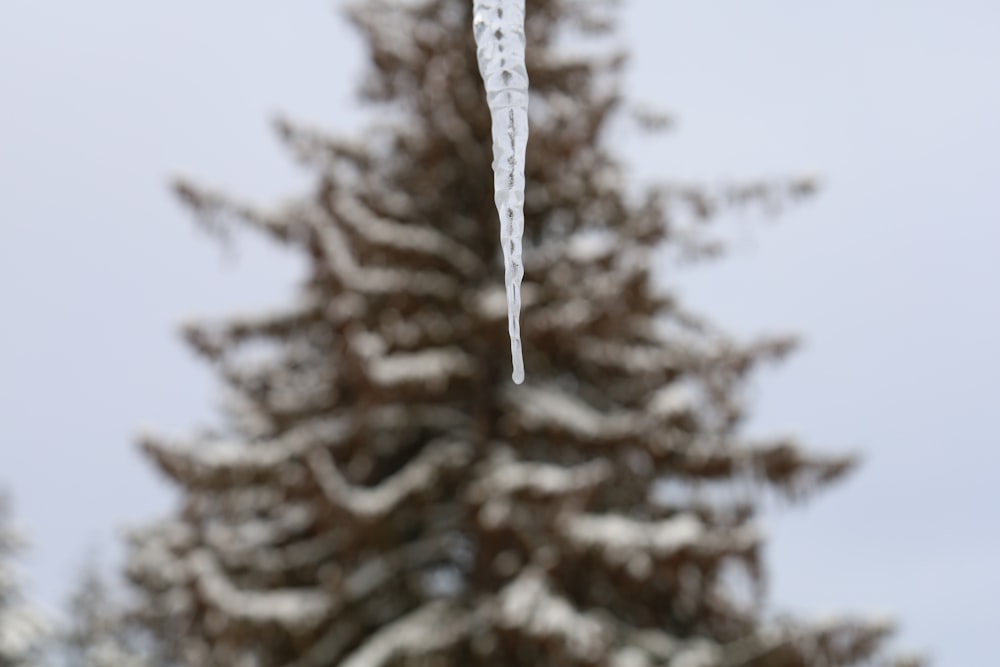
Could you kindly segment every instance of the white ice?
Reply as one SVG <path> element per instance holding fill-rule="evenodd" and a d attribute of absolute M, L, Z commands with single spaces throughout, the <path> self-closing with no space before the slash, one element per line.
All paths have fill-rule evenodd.
<path fill-rule="evenodd" d="M 523 272 L 521 242 L 524 226 L 523 206 L 525 181 L 524 170 L 528 128 L 527 104 L 528 100 L 528 80 L 525 62 L 524 0 L 474 0 L 474 15 L 473 24 L 479 68 L 484 81 L 492 122 L 495 201 L 500 220 L 500 235 L 504 259 L 509 331 L 511 342 L 514 383 L 521 384 L 525 378 L 521 346 L 519 316 L 521 303 L 520 288 Z"/>

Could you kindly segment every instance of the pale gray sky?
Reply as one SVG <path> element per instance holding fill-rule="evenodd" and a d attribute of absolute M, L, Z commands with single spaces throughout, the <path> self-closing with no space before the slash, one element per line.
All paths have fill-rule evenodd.
<path fill-rule="evenodd" d="M 775 225 L 746 221 L 734 259 L 677 276 L 689 301 L 742 334 L 789 329 L 805 334 L 807 345 L 789 364 L 758 382 L 754 431 L 791 431 L 820 447 L 862 449 L 868 462 L 856 477 L 804 508 L 775 508 L 770 553 L 775 607 L 813 614 L 853 611 L 890 612 L 904 625 L 900 644 L 931 650 L 939 667 L 965 667 L 993 660 L 1000 591 L 1000 454 L 996 442 L 1000 325 L 1000 85 L 1000 4 L 981 0 L 708 3 L 632 0 L 625 15 L 625 38 L 634 51 L 631 87 L 637 96 L 678 113 L 679 131 L 653 143 L 619 131 L 640 179 L 660 174 L 710 180 L 813 170 L 825 175 L 825 194 Z M 266 202 L 308 181 L 282 153 L 266 122 L 276 110 L 345 131 L 361 117 L 350 105 L 361 64 L 360 43 L 323 0 L 277 3 L 260 0 L 173 0 L 169 2 L 6 0 L 0 12 L 0 483 L 13 488 L 18 516 L 34 537 L 29 569 L 32 592 L 52 607 L 62 598 L 90 547 L 114 555 L 115 527 L 166 511 L 171 494 L 136 455 L 131 437 L 143 425 L 181 434 L 213 418 L 212 376 L 181 347 L 174 332 L 181 318 L 279 303 L 291 290 L 297 264 L 261 244 L 244 241 L 231 261 L 199 233 L 166 191 L 167 177 L 178 171 Z"/>

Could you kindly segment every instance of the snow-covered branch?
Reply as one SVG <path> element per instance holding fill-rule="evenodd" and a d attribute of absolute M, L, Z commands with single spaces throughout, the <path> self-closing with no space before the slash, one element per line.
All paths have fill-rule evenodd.
<path fill-rule="evenodd" d="M 219 609 L 229 618 L 253 624 L 275 623 L 292 630 L 307 630 L 314 627 L 331 612 L 330 596 L 323 591 L 312 589 L 250 590 L 234 585 L 226 575 L 210 551 L 202 549 L 190 554 L 188 561 L 198 589 L 206 602 Z"/>
<path fill-rule="evenodd" d="M 290 307 L 276 311 L 253 315 L 230 316 L 224 322 L 206 323 L 191 321 L 182 324 L 182 332 L 188 343 L 202 354 L 211 359 L 216 359 L 233 344 L 241 343 L 248 339 L 265 337 L 280 338 L 302 328 L 307 322 L 321 318 L 323 314 L 323 306 L 321 301 L 309 295 Z"/>
<path fill-rule="evenodd" d="M 613 629 L 604 621 L 593 615 L 579 611 L 570 602 L 553 591 L 543 574 L 529 567 L 499 593 L 496 610 L 497 622 L 500 627 L 517 632 L 533 642 L 546 643 L 562 647 L 573 660 L 589 664 L 601 663 L 601 656 L 606 655 L 614 638 Z"/>
<path fill-rule="evenodd" d="M 469 376 L 475 368 L 474 360 L 458 347 L 452 346 L 426 349 L 415 352 L 398 352 L 387 355 L 385 341 L 375 333 L 355 334 L 351 339 L 351 349 L 363 360 L 368 378 L 377 386 L 390 387 L 417 383 L 424 385 L 445 386 L 451 377 Z"/>
<path fill-rule="evenodd" d="M 404 616 L 370 636 L 367 641 L 340 663 L 341 667 L 385 667 L 392 664 L 394 659 L 404 655 L 412 659 L 444 649 L 455 644 L 463 638 L 469 627 L 469 618 L 458 609 L 443 601 L 433 601 Z"/>
<path fill-rule="evenodd" d="M 465 444 L 449 442 L 431 443 L 402 470 L 375 487 L 369 488 L 351 485 L 341 474 L 332 458 L 326 450 L 317 449 L 308 456 L 309 466 L 315 479 L 322 489 L 328 502 L 339 511 L 361 520 L 372 521 L 385 517 L 407 500 L 433 489 L 445 472 L 463 467 L 470 459 L 471 451 Z"/>
<path fill-rule="evenodd" d="M 442 299 L 454 298 L 460 290 L 459 282 L 443 273 L 432 271 L 360 266 L 343 232 L 335 225 L 316 223 L 321 234 L 330 269 L 345 288 L 367 295 L 406 294 L 422 297 L 436 297 Z"/>
<path fill-rule="evenodd" d="M 471 490 L 471 497 L 479 501 L 514 495 L 522 495 L 541 500 L 549 500 L 590 493 L 610 478 L 612 471 L 611 465 L 607 461 L 599 459 L 573 467 L 568 467 L 552 464 L 518 461 L 508 454 L 495 457 Z"/>
<path fill-rule="evenodd" d="M 353 423 L 347 418 L 333 417 L 326 419 L 312 421 L 274 440 L 251 444 L 234 442 L 170 444 L 152 435 L 143 435 L 139 441 L 143 449 L 165 473 L 180 483 L 193 488 L 248 483 L 257 477 L 278 474 L 282 469 L 281 465 L 299 458 L 312 448 L 337 445 L 349 437 L 353 430 Z"/>
<path fill-rule="evenodd" d="M 481 261 L 463 245 L 425 225 L 399 223 L 376 215 L 346 190 L 338 189 L 327 198 L 326 203 L 335 220 L 368 245 L 407 255 L 421 255 L 430 259 L 434 259 L 451 266 L 463 275 L 474 275 L 481 267 Z"/>
<path fill-rule="evenodd" d="M 755 549 L 763 538 L 755 526 L 742 526 L 735 528 L 710 528 L 693 515 L 680 515 L 664 520 L 652 522 L 639 521 L 620 515 L 600 515 L 585 514 L 565 516 L 558 526 L 561 534 L 576 549 L 598 551 L 610 565 L 632 569 L 634 558 L 664 559 L 685 551 L 693 551 L 703 555 L 721 557 L 728 554 L 745 553 Z M 635 568 L 638 574 L 646 574 L 645 568 Z"/>

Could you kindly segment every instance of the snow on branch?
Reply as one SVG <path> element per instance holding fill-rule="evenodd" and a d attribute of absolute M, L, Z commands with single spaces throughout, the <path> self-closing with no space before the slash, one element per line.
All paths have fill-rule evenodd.
<path fill-rule="evenodd" d="M 538 275 L 540 280 L 573 292 L 578 291 L 580 286 L 573 282 L 573 277 L 581 275 L 580 268 L 587 272 L 582 275 L 588 275 L 592 272 L 606 273 L 625 252 L 641 250 L 620 235 L 608 229 L 581 229 L 570 233 L 565 237 L 543 241 L 532 249 L 530 256 L 525 258 L 526 271 Z"/>
<path fill-rule="evenodd" d="M 485 287 L 462 295 L 466 312 L 475 313 L 484 320 L 490 322 L 497 322 L 507 318 L 507 308 L 506 293 L 504 289 L 499 287 Z M 522 288 L 522 303 L 526 308 L 538 303 L 539 293 L 535 285 L 527 282 Z"/>
<path fill-rule="evenodd" d="M 663 370 L 677 371 L 690 365 L 690 355 L 678 349 L 675 344 L 641 345 L 631 345 L 592 338 L 580 339 L 577 352 L 581 358 L 602 368 L 613 368 L 629 374 L 647 374 Z"/>
<path fill-rule="evenodd" d="M 375 295 L 395 294 L 404 293 L 422 297 L 433 296 L 442 299 L 451 299 L 461 291 L 459 283 L 454 279 L 440 272 L 377 267 L 365 267 L 359 266 L 347 238 L 337 226 L 320 222 L 315 223 L 321 233 L 329 267 L 345 288 L 364 294 Z"/>
<path fill-rule="evenodd" d="M 568 394 L 553 387 L 521 387 L 515 392 L 507 392 L 507 398 L 518 414 L 520 425 L 531 430 L 544 431 L 549 430 L 567 433 L 580 440 L 616 443 L 639 437 L 644 428 L 646 419 L 642 415 L 629 411 L 602 413 Z"/>
<path fill-rule="evenodd" d="M 294 553 L 293 546 L 305 548 L 307 553 L 326 547 L 329 553 L 333 546 L 325 544 L 333 537 L 328 534 L 314 540 L 295 541 L 279 550 L 271 549 L 275 545 L 285 545 L 302 535 L 314 525 L 317 513 L 311 504 L 277 498 L 272 505 L 261 511 L 249 506 L 240 507 L 238 502 L 231 502 L 224 510 L 219 506 L 223 503 L 211 503 L 202 516 L 201 538 L 226 560 L 226 565 L 235 565 L 241 560 L 240 555 L 251 554 L 262 559 L 269 555 Z M 315 545 L 311 548 L 307 547 L 310 543 Z"/>
<path fill-rule="evenodd" d="M 589 493 L 608 480 L 612 473 L 611 465 L 603 458 L 573 467 L 513 460 L 510 453 L 496 457 L 485 473 L 472 488 L 472 495 L 479 500 L 519 494 L 546 500 Z"/>
<path fill-rule="evenodd" d="M 582 334 L 593 333 L 594 324 L 607 317 L 634 317 L 638 310 L 656 309 L 656 303 L 644 287 L 648 276 L 648 260 L 639 252 L 626 253 L 621 250 L 612 264 L 596 262 L 583 280 L 577 270 L 560 271 L 558 266 L 543 274 L 535 286 L 539 290 L 545 289 L 549 294 L 542 305 L 532 309 L 531 330 L 536 334 L 554 332 L 571 334 L 574 339 L 580 339 Z M 575 247 L 571 245 L 566 251 L 582 258 L 597 258 L 601 242 L 596 240 L 592 243 L 582 243 Z"/>
<path fill-rule="evenodd" d="M 132 530 L 127 537 L 131 550 L 131 555 L 127 564 L 127 575 L 134 581 L 141 581 L 144 585 L 163 590 L 182 587 L 188 578 L 188 572 L 182 561 L 183 554 L 190 550 L 196 542 L 196 535 L 192 526 L 188 523 L 177 520 L 164 520 L 141 530 Z"/>
<path fill-rule="evenodd" d="M 680 418 L 689 418 L 694 414 L 691 398 L 682 387 L 667 387 L 651 395 L 644 410 L 612 410 L 602 412 L 562 390 L 550 386 L 542 388 L 536 387 L 522 388 L 515 392 L 508 392 L 507 399 L 517 413 L 520 426 L 530 431 L 566 433 L 580 441 L 604 444 L 617 444 L 649 438 L 658 438 L 665 428 Z"/>
<path fill-rule="evenodd" d="M 508 392 L 506 398 L 517 416 L 519 427 L 531 432 L 568 434 L 578 442 L 602 445 L 638 444 L 646 440 L 656 445 L 648 452 L 655 457 L 676 459 L 685 455 L 683 447 L 690 444 L 690 437 L 684 432 L 685 442 L 679 443 L 669 427 L 682 418 L 689 421 L 694 415 L 690 399 L 684 390 L 679 387 L 652 394 L 645 410 L 617 410 L 602 412 L 562 390 L 550 387 L 524 387 L 515 392 Z"/>
<path fill-rule="evenodd" d="M 422 310 L 403 317 L 398 312 L 385 315 L 379 323 L 379 332 L 384 340 L 384 349 L 392 349 L 400 351 L 411 351 L 436 347 L 466 338 L 470 335 L 474 325 L 470 318 L 446 314 L 440 311 Z"/>
<path fill-rule="evenodd" d="M 678 336 L 665 337 L 657 335 L 654 341 L 643 343 L 625 343 L 591 337 L 580 338 L 578 347 L 574 352 L 584 362 L 595 365 L 603 371 L 613 371 L 628 377 L 643 377 L 658 376 L 664 378 L 665 383 L 682 374 L 699 373 L 706 369 L 706 355 L 714 355 L 714 349 L 706 350 L 690 341 L 684 341 Z"/>
<path fill-rule="evenodd" d="M 606 655 L 613 639 L 613 629 L 605 622 L 593 615 L 579 611 L 570 602 L 553 591 L 543 574 L 532 568 L 527 568 L 500 592 L 496 609 L 497 623 L 503 628 L 515 631 L 532 641 L 550 643 L 563 647 L 572 658 L 588 664 L 599 664 L 601 656 Z"/>
<path fill-rule="evenodd" d="M 337 656 L 341 655 L 345 648 L 352 643 L 361 630 L 355 625 L 348 623 L 340 623 L 336 622 L 330 624 L 326 632 L 303 653 L 292 662 L 282 665 L 282 667 L 329 667 Z"/>
<path fill-rule="evenodd" d="M 802 499 L 810 493 L 838 479 L 851 470 L 856 463 L 854 455 L 832 455 L 809 452 L 794 442 L 784 438 L 754 443 L 743 443 L 723 437 L 701 437 L 693 442 L 691 433 L 668 428 L 677 418 L 693 414 L 690 399 L 683 393 L 654 393 L 644 411 L 621 410 L 602 412 L 556 388 L 522 387 L 515 392 L 507 392 L 506 399 L 516 414 L 518 427 L 529 432 L 567 434 L 577 442 L 601 446 L 645 442 L 660 474 L 708 479 L 742 477 L 769 484 L 791 499 Z"/>
<path fill-rule="evenodd" d="M 229 539 L 223 539 L 222 534 L 206 534 L 205 538 L 206 544 L 216 551 L 226 566 L 236 568 L 251 568 L 257 572 L 269 574 L 284 572 L 310 566 L 317 567 L 327 559 L 331 558 L 343 544 L 343 537 L 334 531 L 319 534 L 311 539 L 295 541 L 286 546 L 277 547 L 234 542 Z"/>
<path fill-rule="evenodd" d="M 692 550 L 703 554 L 721 556 L 734 553 L 744 553 L 757 547 L 762 539 L 760 531 L 752 526 L 722 529 L 710 529 L 693 515 L 683 514 L 662 521 L 650 522 L 637 521 L 620 515 L 584 515 L 566 516 L 560 523 L 559 529 L 563 537 L 580 550 L 597 550 L 611 563 L 623 567 L 632 565 L 633 559 L 644 554 L 653 558 L 666 558 L 686 550 Z"/>
<path fill-rule="evenodd" d="M 659 629 L 647 628 L 637 629 L 627 626 L 624 630 L 624 646 L 617 650 L 612 657 L 612 667 L 658 667 L 669 664 L 674 665 L 670 661 L 679 651 L 685 643 Z"/>
<path fill-rule="evenodd" d="M 221 356 L 226 348 L 235 343 L 239 343 L 251 338 L 267 337 L 280 338 L 299 331 L 307 321 L 323 318 L 323 307 L 319 299 L 310 297 L 303 299 L 293 307 L 260 315 L 229 316 L 224 322 L 209 324 L 191 321 L 182 324 L 182 333 L 186 341 L 197 351 L 210 359 L 216 359 Z"/>
<path fill-rule="evenodd" d="M 533 309 L 531 318 L 528 322 L 531 330 L 534 334 L 556 332 L 569 334 L 575 337 L 582 331 L 590 330 L 592 324 L 598 320 L 604 310 L 602 303 L 582 296 L 568 297 L 553 304 L 543 306 Z"/>
<path fill-rule="evenodd" d="M 695 638 L 684 643 L 673 656 L 670 663 L 671 667 L 719 667 L 723 657 L 723 648 L 715 642 L 706 638 Z M 735 667 L 744 663 L 738 663 L 730 666 L 726 663 L 722 663 L 729 667 Z"/>
<path fill-rule="evenodd" d="M 443 601 L 433 601 L 422 606 L 376 632 L 364 643 L 339 664 L 343 667 L 384 667 L 395 664 L 395 659 L 404 655 L 410 660 L 445 649 L 458 643 L 467 633 L 472 622 L 467 614 Z"/>
<path fill-rule="evenodd" d="M 331 608 L 330 596 L 324 592 L 308 589 L 290 589 L 259 591 L 246 591 L 240 589 L 230 581 L 211 553 L 204 548 L 189 555 L 188 561 L 195 579 L 198 590 L 206 602 L 222 611 L 227 617 L 256 625 L 275 623 L 293 631 L 309 630 L 329 615 Z"/>
<path fill-rule="evenodd" d="M 8 520 L 7 497 L 0 491 L 0 665 L 15 667 L 32 665 L 43 644 L 51 635 L 51 628 L 45 616 L 38 610 L 28 605 L 24 599 L 12 559 L 26 546 L 27 540 Z"/>
<path fill-rule="evenodd" d="M 623 240 L 620 236 L 608 229 L 586 229 L 577 232 L 570 237 L 564 245 L 565 256 L 569 261 L 580 264 L 589 264 L 613 259 Z"/>
<path fill-rule="evenodd" d="M 0 665 L 28 666 L 31 659 L 51 633 L 52 628 L 40 611 L 26 607 L 14 606 L 8 607 L 0 607 Z"/>
<path fill-rule="evenodd" d="M 342 512 L 362 520 L 373 521 L 385 517 L 407 500 L 433 489 L 445 472 L 465 466 L 472 456 L 470 450 L 465 444 L 439 442 L 430 444 L 402 470 L 375 487 L 370 488 L 351 485 L 341 474 L 329 453 L 323 449 L 318 449 L 309 454 L 308 463 L 314 477 L 331 505 Z"/>
<path fill-rule="evenodd" d="M 461 244 L 429 227 L 415 224 L 403 224 L 375 215 L 355 197 L 343 190 L 335 190 L 326 200 L 334 219 L 370 245 L 408 253 L 416 253 L 443 261 L 466 276 L 474 275 L 481 267 L 481 262 L 476 255 Z"/>
<path fill-rule="evenodd" d="M 549 657 L 549 663 L 564 664 L 566 657 L 587 665 L 608 663 L 611 667 L 652 667 L 667 664 L 680 667 L 718 667 L 722 647 L 714 642 L 698 638 L 682 641 L 656 629 L 638 629 L 617 622 L 611 617 L 578 610 L 571 602 L 553 591 L 548 579 L 534 568 L 528 568 L 502 590 L 494 608 L 498 626 L 513 630 L 529 640 L 564 649 L 568 656 Z M 699 661 L 708 657 L 715 658 L 707 662 Z M 724 663 L 728 666 L 736 667 L 736 663 Z"/>
<path fill-rule="evenodd" d="M 416 427 L 420 427 L 439 432 L 455 432 L 461 430 L 463 425 L 467 423 L 468 419 L 467 415 L 460 410 L 445 404 L 422 404 L 415 402 L 409 403 L 391 403 L 373 408 L 370 412 L 369 424 L 377 425 L 380 430 L 400 432 L 410 431 Z"/>
<path fill-rule="evenodd" d="M 377 385 L 384 387 L 391 387 L 417 383 L 424 384 L 445 385 L 451 376 L 469 376 L 476 366 L 472 357 L 457 347 L 451 346 L 427 349 L 414 352 L 399 352 L 387 355 L 385 340 L 380 336 L 373 333 L 354 334 L 350 339 L 351 348 L 365 363 L 365 367 L 368 378 Z"/>
<path fill-rule="evenodd" d="M 440 562 L 447 558 L 448 546 L 447 541 L 440 535 L 433 536 L 410 542 L 377 555 L 370 557 L 341 578 L 330 583 L 340 593 L 340 599 L 338 609 L 349 604 L 371 598 L 388 584 L 402 577 L 410 576 L 435 562 Z"/>
<path fill-rule="evenodd" d="M 217 370 L 231 392 L 227 392 L 225 406 L 234 422 L 238 419 L 244 434 L 255 434 L 259 437 L 269 433 L 274 424 L 283 422 L 288 423 L 327 413 L 336 393 L 337 367 L 319 351 L 309 357 L 296 359 L 289 354 L 268 359 L 241 359 L 237 356 L 222 361 Z"/>
<path fill-rule="evenodd" d="M 311 202 L 292 202 L 274 211 L 263 211 L 233 201 L 222 194 L 205 190 L 179 179 L 174 187 L 181 197 L 195 208 L 207 229 L 225 238 L 232 218 L 241 219 L 279 239 L 286 242 L 318 233 L 327 255 L 329 267 L 346 288 L 365 294 L 389 294 L 402 292 L 422 296 L 452 297 L 460 290 L 455 280 L 440 272 L 366 267 L 359 266 L 348 239 L 336 225 L 331 225 L 327 213 Z M 417 243 L 427 243 L 426 239 Z"/>
<path fill-rule="evenodd" d="M 368 365 L 369 377 L 378 385 L 386 387 L 417 383 L 426 384 L 444 384 L 447 378 L 453 376 L 465 377 L 471 375 L 474 367 L 473 358 L 455 347 L 408 353 L 398 353 L 384 357 L 370 360 Z"/>
<path fill-rule="evenodd" d="M 188 487 L 205 487 L 246 483 L 257 476 L 274 474 L 280 469 L 280 465 L 300 457 L 313 447 L 330 446 L 345 441 L 353 431 L 351 422 L 345 418 L 331 418 L 309 423 L 271 441 L 249 444 L 233 442 L 197 445 L 191 443 L 180 446 L 168 444 L 152 435 L 145 435 L 140 438 L 140 445 L 165 473 L 176 481 Z"/>
<path fill-rule="evenodd" d="M 314 559 L 310 562 L 302 560 L 296 566 L 313 565 L 320 574 L 319 578 L 326 597 L 326 616 L 336 616 L 348 608 L 353 615 L 363 614 L 363 606 L 367 600 L 377 600 L 390 588 L 397 590 L 401 579 L 447 558 L 447 544 L 439 535 L 412 542 L 385 552 L 373 554 L 354 567 L 345 572 L 338 568 L 323 568 L 324 564 L 329 565 L 328 554 L 313 553 Z M 298 664 L 305 665 L 328 664 L 329 655 L 338 651 L 345 638 L 345 626 L 350 624 L 333 623 L 330 630 Z M 249 563 L 241 563 L 237 566 L 244 566 Z M 289 563 L 287 567 L 295 566 Z"/>

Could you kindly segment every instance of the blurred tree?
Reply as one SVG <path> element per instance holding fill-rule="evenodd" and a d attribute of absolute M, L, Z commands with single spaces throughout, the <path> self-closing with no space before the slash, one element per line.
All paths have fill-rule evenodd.
<path fill-rule="evenodd" d="M 28 667 L 39 664 L 48 636 L 48 626 L 39 612 L 26 605 L 13 562 L 14 558 L 25 545 L 24 539 L 9 522 L 9 502 L 6 496 L 0 492 L 0 667 Z"/>
<path fill-rule="evenodd" d="M 58 640 L 59 664 L 65 667 L 143 667 L 158 663 L 152 658 L 159 642 L 143 640 L 143 629 L 130 619 L 126 604 L 117 595 L 120 591 L 108 581 L 96 565 L 91 564 L 85 568 L 79 581 L 68 602 L 67 610 L 68 624 L 60 630 Z"/>
<path fill-rule="evenodd" d="M 340 139 L 286 120 L 278 122 L 279 135 L 317 177 L 314 190 L 272 209 L 259 208 L 184 181 L 175 188 L 210 231 L 226 234 L 240 223 L 290 247 L 308 260 L 298 300 L 279 311 L 186 326 L 186 340 L 217 369 L 229 389 L 225 427 L 217 434 L 175 441 L 151 435 L 141 441 L 147 455 L 184 493 L 177 515 L 133 534 L 128 573 L 143 596 L 140 617 L 182 664 L 249 666 L 403 665 L 836 666 L 874 660 L 889 624 L 851 619 L 812 624 L 770 618 L 762 609 L 763 577 L 757 510 L 767 492 L 798 501 L 845 475 L 855 462 L 850 456 L 817 454 L 788 439 L 748 442 L 741 434 L 744 384 L 753 369 L 790 351 L 788 337 L 739 342 L 690 312 L 650 282 L 650 255 L 662 243 L 687 258 L 717 255 L 721 247 L 705 222 L 729 207 L 756 201 L 773 206 L 811 193 L 808 179 L 709 190 L 673 184 L 641 191 L 627 186 L 619 158 L 602 138 L 622 107 L 619 52 L 577 56 L 560 49 L 568 37 L 612 30 L 613 0 L 531 0 L 526 25 L 532 93 L 527 173 L 523 334 L 528 381 L 522 387 L 511 385 L 499 242 L 492 190 L 489 118 L 474 54 L 469 0 L 363 1 L 348 12 L 367 40 L 372 68 L 364 80 L 363 99 L 381 105 L 381 121 L 357 139 Z M 644 126 L 664 125 L 664 118 L 640 112 Z"/>

